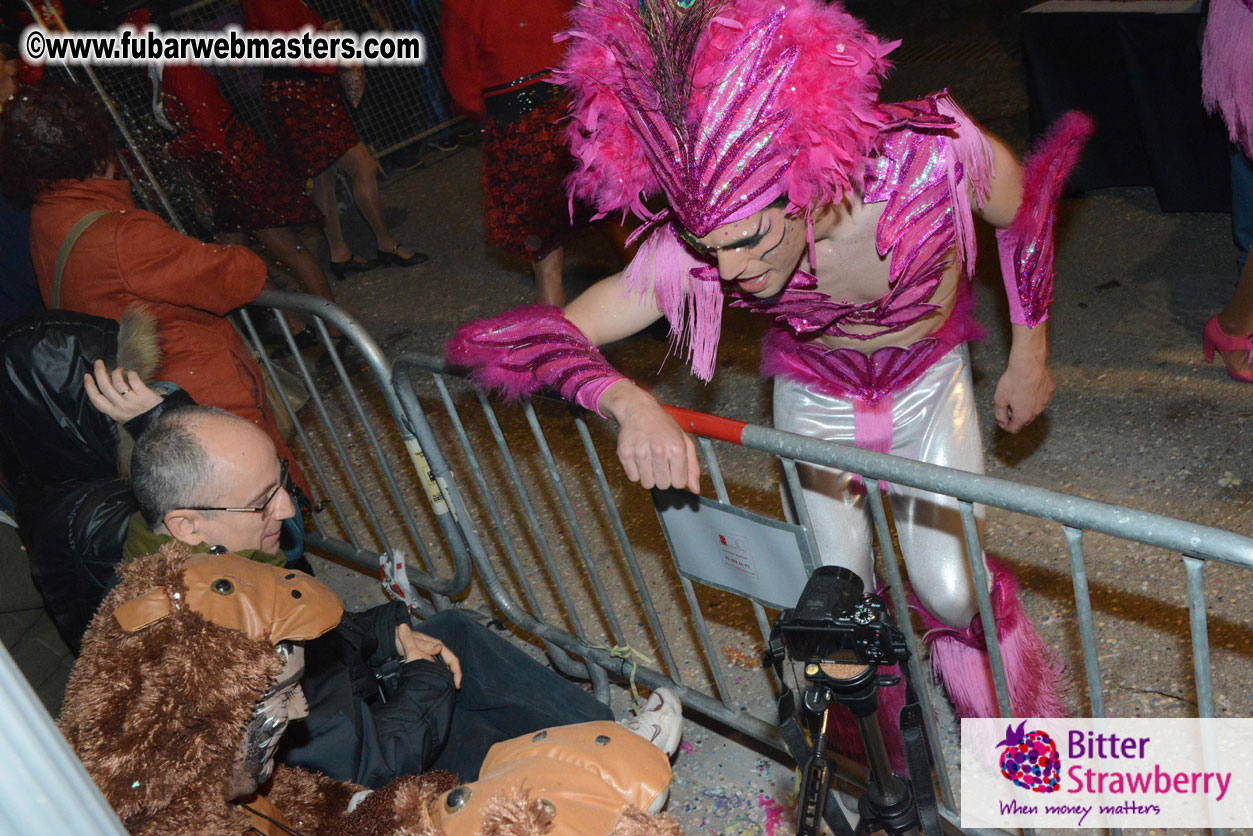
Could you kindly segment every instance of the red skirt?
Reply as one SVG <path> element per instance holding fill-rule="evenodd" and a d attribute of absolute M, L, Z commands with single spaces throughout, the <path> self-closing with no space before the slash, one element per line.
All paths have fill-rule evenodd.
<path fill-rule="evenodd" d="M 302 180 L 321 173 L 360 141 L 349 118 L 347 106 L 339 89 L 336 76 L 307 73 L 307 77 L 264 81 L 261 87 L 269 125 L 275 137 L 281 159 L 291 172 Z"/>
<path fill-rule="evenodd" d="M 523 114 L 498 118 L 493 116 L 489 98 L 489 113 L 484 132 L 482 177 L 485 238 L 489 244 L 513 255 L 535 262 L 566 242 L 575 228 L 571 221 L 564 180 L 573 168 L 573 160 L 559 122 L 567 114 L 567 97 L 557 95 Z"/>
<path fill-rule="evenodd" d="M 225 140 L 226 150 L 203 147 L 188 134 L 182 134 L 169 144 L 171 156 L 184 161 L 209 198 L 213 211 L 213 230 L 217 232 L 247 231 L 286 226 L 322 226 L 323 216 L 306 193 L 303 184 L 276 159 L 250 126 L 237 120 L 229 127 Z"/>

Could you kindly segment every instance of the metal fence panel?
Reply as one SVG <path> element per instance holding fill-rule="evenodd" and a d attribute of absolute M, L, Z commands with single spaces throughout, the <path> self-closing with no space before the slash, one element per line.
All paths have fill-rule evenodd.
<path fill-rule="evenodd" d="M 251 313 L 241 312 L 244 329 L 260 364 L 272 378 L 280 369 L 298 377 L 309 397 L 306 405 L 296 404 L 280 386 L 275 409 L 285 411 L 295 428 L 297 457 L 314 491 L 312 520 L 306 540 L 317 549 L 376 573 L 384 557 L 404 560 L 409 580 L 418 591 L 431 594 L 426 609 L 446 607 L 448 598 L 462 594 L 471 580 L 470 558 L 454 499 L 447 495 L 448 467 L 433 438 L 421 438 L 422 427 L 415 431 L 391 385 L 392 365 L 362 326 L 335 305 L 315 297 L 276 291 L 263 291 Z M 320 338 L 321 358 L 314 361 L 297 349 L 284 313 L 301 315 Z M 262 322 L 281 338 L 288 356 L 277 361 L 261 338 Z M 333 326 L 351 342 L 350 357 L 343 354 L 345 344 L 330 339 L 328 326 Z"/>
<path fill-rule="evenodd" d="M 492 601 L 514 624 L 619 677 L 676 688 L 691 709 L 782 750 L 773 715 L 774 683 L 754 664 L 741 666 L 744 637 L 759 644 L 767 620 L 743 599 L 731 602 L 719 591 L 694 586 L 676 573 L 664 545 L 657 551 L 651 506 L 641 507 L 641 491 L 616 471 L 606 475 L 595 444 L 612 444 L 612 433 L 577 410 L 539 398 L 514 410 L 472 393 L 435 357 L 404 356 L 397 361 L 407 372 L 394 380 L 398 390 L 412 389 L 412 400 L 432 404 L 426 418 L 435 426 L 448 419 L 459 427 L 455 438 L 435 430 L 452 460 L 454 447 L 474 456 L 474 481 L 463 484 L 476 535 L 470 551 Z M 720 473 L 719 455 L 733 454 L 725 440 L 782 462 L 784 479 L 794 481 L 796 461 L 859 472 L 865 477 L 879 548 L 877 567 L 888 579 L 896 612 L 907 612 L 892 533 L 877 479 L 946 494 L 958 499 L 970 556 L 983 553 L 974 507 L 978 503 L 1058 523 L 1067 547 L 1088 702 L 1093 716 L 1105 716 L 1105 703 L 1097 650 L 1098 626 L 1093 615 L 1082 536 L 1087 531 L 1183 554 L 1195 684 L 1200 716 L 1214 716 L 1213 677 L 1202 574 L 1206 561 L 1253 569 L 1253 538 L 1156 514 L 754 426 L 675 409 L 681 424 L 705 438 L 700 446 L 720 501 L 733 498 Z M 511 496 L 489 477 L 492 450 L 477 441 L 471 422 L 490 420 L 498 454 L 505 457 L 528 505 L 546 508 L 550 517 L 530 523 L 543 531 L 523 536 L 510 508 Z M 943 815 L 953 826 L 959 821 L 955 758 L 947 757 L 933 707 L 939 691 L 923 688 L 928 739 L 936 757 Z M 1009 696 L 994 630 L 990 632 L 989 653 L 1003 717 L 1009 714 Z M 972 561 L 982 616 L 993 618 L 981 561 Z M 579 470 L 588 470 L 583 502 L 571 508 L 558 484 L 580 483 Z M 908 628 L 914 678 L 922 676 L 919 638 Z M 601 580 L 578 571 L 588 550 L 594 554 Z M 559 448 L 532 447 L 526 438 L 571 440 Z M 805 526 L 805 510 L 799 507 L 795 516 Z M 428 401 L 423 389 L 439 393 Z"/>

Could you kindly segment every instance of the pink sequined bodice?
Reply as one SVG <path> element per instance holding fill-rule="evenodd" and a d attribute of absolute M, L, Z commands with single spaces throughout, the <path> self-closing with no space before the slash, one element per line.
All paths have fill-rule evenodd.
<path fill-rule="evenodd" d="M 828 390 L 871 404 L 910 383 L 935 361 L 970 333 L 966 323 L 955 323 L 904 347 L 888 346 L 866 353 L 853 348 L 830 348 L 810 338 L 821 334 L 865 341 L 901 331 L 941 308 L 931 300 L 957 252 L 967 276 L 973 271 L 973 236 L 964 167 L 951 132 L 957 122 L 939 111 L 940 95 L 916 102 L 884 106 L 897 120 L 883 135 L 878 154 L 869 162 L 862 202 L 885 204 L 876 229 L 876 246 L 880 256 L 890 256 L 889 291 L 878 299 L 860 304 L 841 303 L 816 290 L 817 278 L 799 269 L 783 292 L 767 300 L 737 298 L 730 305 L 770 315 L 794 337 L 768 340 L 766 369 L 806 378 Z M 964 310 L 954 316 L 968 317 Z"/>
<path fill-rule="evenodd" d="M 961 168 L 947 139 L 941 134 L 910 131 L 905 125 L 943 128 L 951 125 L 951 120 L 911 103 L 893 108 L 912 108 L 900 128 L 886 133 L 879 154 L 871 161 L 865 179 L 863 203 L 886 203 L 875 234 L 879 256 L 891 255 L 888 292 L 876 300 L 859 304 L 840 302 L 817 290 L 817 277 L 798 269 L 783 292 L 769 299 L 737 297 L 730 305 L 766 314 L 799 336 L 818 334 L 861 340 L 873 339 L 903 330 L 940 308 L 929 301 L 939 286 L 950 261 L 948 256 L 956 244 L 955 203 L 950 192 L 950 171 Z"/>

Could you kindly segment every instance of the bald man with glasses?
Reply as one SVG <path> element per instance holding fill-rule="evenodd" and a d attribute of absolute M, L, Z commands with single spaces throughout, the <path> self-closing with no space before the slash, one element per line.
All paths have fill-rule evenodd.
<path fill-rule="evenodd" d="M 394 602 L 357 613 L 346 612 L 338 628 L 308 644 L 306 673 L 302 685 L 311 712 L 303 725 L 285 736 L 278 760 L 373 789 L 396 777 L 440 768 L 472 782 L 493 744 L 554 726 L 614 718 L 611 711 L 592 696 L 457 610 L 445 611 L 414 625 L 404 604 Z M 293 565 L 279 547 L 285 525 L 298 539 L 301 528 L 287 466 L 266 434 L 250 422 L 221 410 L 191 405 L 173 407 L 132 373 L 109 371 L 100 362 L 83 383 L 94 406 L 139 434 L 130 461 L 130 480 L 140 510 L 131 519 L 124 551 L 126 563 L 155 554 L 170 540 L 184 542 L 195 552 L 232 553 L 275 566 Z M 681 722 L 677 697 L 660 688 L 642 714 L 623 723 L 648 739 L 672 739 Z"/>

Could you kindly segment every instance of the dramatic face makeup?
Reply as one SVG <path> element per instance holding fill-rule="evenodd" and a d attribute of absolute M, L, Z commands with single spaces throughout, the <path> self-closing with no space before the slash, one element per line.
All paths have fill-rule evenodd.
<path fill-rule="evenodd" d="M 715 259 L 720 277 L 725 281 L 734 282 L 740 292 L 763 298 L 775 295 L 783 289 L 800 263 L 805 245 L 803 226 L 798 220 L 788 217 L 782 207 L 773 206 L 740 220 L 721 226 L 699 239 L 685 238 L 691 246 L 704 256 Z"/>

